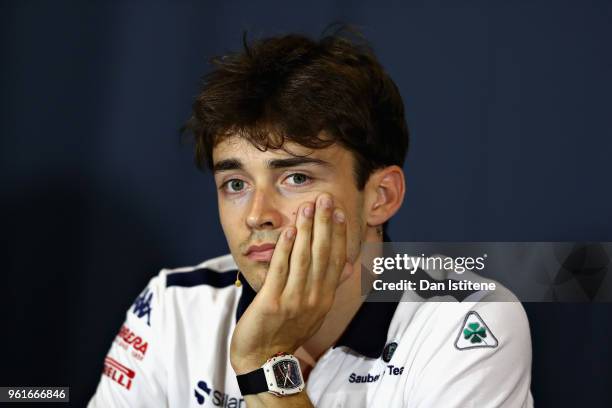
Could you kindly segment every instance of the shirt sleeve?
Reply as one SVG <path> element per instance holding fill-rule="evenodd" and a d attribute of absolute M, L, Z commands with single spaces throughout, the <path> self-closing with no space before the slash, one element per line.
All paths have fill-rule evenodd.
<path fill-rule="evenodd" d="M 126 313 L 126 318 L 115 338 L 105 358 L 102 374 L 96 392 L 88 403 L 88 408 L 128 407 L 132 408 L 145 407 L 167 407 L 166 369 L 163 359 L 163 312 L 162 308 L 165 283 L 165 275 L 163 270 L 159 275 L 153 278 L 142 292 L 138 296 Z"/>
<path fill-rule="evenodd" d="M 468 311 L 456 315 L 449 324 L 440 322 L 438 335 L 434 337 L 439 344 L 431 350 L 436 350 L 425 357 L 417 385 L 411 392 L 406 392 L 406 406 L 423 408 L 428 407 L 462 408 L 479 407 L 533 407 L 533 399 L 530 391 L 532 350 L 528 320 L 520 302 L 490 302 L 476 304 Z M 446 303 L 442 307 L 453 308 L 453 303 Z"/>

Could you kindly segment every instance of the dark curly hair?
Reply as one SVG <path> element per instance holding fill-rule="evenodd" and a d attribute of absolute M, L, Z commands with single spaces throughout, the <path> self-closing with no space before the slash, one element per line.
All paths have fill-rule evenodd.
<path fill-rule="evenodd" d="M 374 170 L 391 165 L 402 166 L 408 149 L 409 137 L 402 100 L 397 87 L 381 66 L 370 47 L 359 33 L 351 27 L 339 26 L 331 34 L 328 27 L 318 41 L 296 34 L 273 37 L 249 42 L 243 34 L 243 51 L 213 58 L 214 69 L 203 77 L 202 88 L 193 105 L 193 114 L 181 130 L 193 134 L 195 142 L 195 160 L 199 168 L 212 168 L 212 152 L 215 145 L 230 135 L 240 135 L 262 150 L 283 148 L 283 143 L 288 140 L 310 148 L 324 148 L 336 142 L 352 152 L 355 158 L 355 173 L 357 188 L 361 191 Z"/>

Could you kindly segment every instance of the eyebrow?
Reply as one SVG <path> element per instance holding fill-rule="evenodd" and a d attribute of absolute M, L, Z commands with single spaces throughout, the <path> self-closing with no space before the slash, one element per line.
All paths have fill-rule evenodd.
<path fill-rule="evenodd" d="M 332 164 L 326 161 L 320 159 L 308 157 L 290 157 L 292 158 L 280 159 L 275 159 L 267 161 L 267 167 L 273 169 L 289 168 L 307 164 L 310 165 L 318 165 L 328 167 L 332 167 Z M 223 159 L 213 165 L 213 173 L 232 170 L 242 170 L 244 167 L 240 160 L 231 158 L 233 159 Z"/>

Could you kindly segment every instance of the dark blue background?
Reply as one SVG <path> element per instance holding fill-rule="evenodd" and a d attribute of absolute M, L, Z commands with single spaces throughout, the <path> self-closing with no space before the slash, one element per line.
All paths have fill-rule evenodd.
<path fill-rule="evenodd" d="M 3 2 L 0 7 L 1 47 L 0 197 L 2 265 L 2 357 L 0 385 L 71 385 L 73 406 L 82 406 L 97 384 L 105 354 L 133 299 L 160 268 L 194 264 L 227 251 L 217 215 L 215 192 L 210 175 L 195 171 L 191 147 L 180 143 L 178 129 L 188 114 L 208 57 L 239 48 L 243 28 L 259 37 L 295 31 L 316 35 L 331 21 L 340 20 L 359 25 L 403 94 L 413 141 L 406 165 L 407 187 L 406 203 L 391 225 L 390 234 L 395 240 L 501 241 L 612 240 L 611 139 L 612 6 L 610 2 L 411 1 L 407 2 L 311 1 L 296 3 L 260 1 L 220 2 Z M 537 406 L 611 406 L 612 355 L 607 337 L 612 326 L 611 305 L 527 304 L 534 344 L 533 391 Z"/>

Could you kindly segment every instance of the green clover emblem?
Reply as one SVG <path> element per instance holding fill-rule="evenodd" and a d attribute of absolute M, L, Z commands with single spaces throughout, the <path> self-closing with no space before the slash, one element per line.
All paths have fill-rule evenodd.
<path fill-rule="evenodd" d="M 465 340 L 469 340 L 473 343 L 480 343 L 484 340 L 482 339 L 487 337 L 485 328 L 480 326 L 480 324 L 476 322 L 468 324 L 468 328 L 464 328 L 463 332 Z"/>

